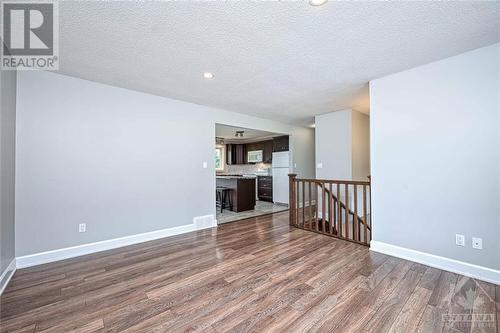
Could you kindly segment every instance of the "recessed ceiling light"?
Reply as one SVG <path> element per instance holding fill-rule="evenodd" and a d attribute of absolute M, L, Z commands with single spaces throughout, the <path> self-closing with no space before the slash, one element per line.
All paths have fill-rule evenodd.
<path fill-rule="evenodd" d="M 210 72 L 207 72 L 203 73 L 203 78 L 206 79 L 212 79 L 214 78 L 214 74 Z"/>
<path fill-rule="evenodd" d="M 320 6 L 325 4 L 328 0 L 309 0 L 310 5 L 313 6 Z"/>

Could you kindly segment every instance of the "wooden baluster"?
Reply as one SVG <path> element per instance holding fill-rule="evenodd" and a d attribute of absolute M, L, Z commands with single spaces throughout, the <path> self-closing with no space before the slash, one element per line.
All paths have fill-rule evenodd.
<path fill-rule="evenodd" d="M 341 184 L 337 183 L 337 211 L 338 219 L 337 217 L 338 229 L 338 236 L 341 237 L 342 237 L 342 217 L 340 199 L 340 185 Z"/>
<path fill-rule="evenodd" d="M 337 209 L 337 202 L 335 201 L 333 195 L 333 191 L 332 193 L 332 198 L 333 210 L 333 214 L 335 230 L 337 231 L 337 236 L 338 234 L 338 226 Z"/>
<path fill-rule="evenodd" d="M 294 219 L 295 217 L 295 180 L 297 175 L 295 174 L 289 174 L 289 224 L 293 226 L 295 223 Z"/>
<path fill-rule="evenodd" d="M 353 238 L 358 241 L 360 240 L 359 237 L 358 228 L 359 230 L 358 212 L 357 193 L 357 185 L 355 184 L 353 185 L 354 197 L 354 211 L 353 230 Z"/>
<path fill-rule="evenodd" d="M 312 188 L 311 181 L 309 181 L 309 199 L 308 206 L 309 214 L 308 219 L 309 225 L 309 229 L 312 229 L 313 216 L 312 213 Z"/>
<path fill-rule="evenodd" d="M 321 183 L 322 193 L 322 232 L 326 232 L 326 223 L 325 225 L 326 217 L 326 200 L 325 183 L 323 182 Z"/>
<path fill-rule="evenodd" d="M 349 197 L 349 193 L 348 184 L 345 184 L 345 237 L 348 238 L 349 238 Z"/>
<path fill-rule="evenodd" d="M 298 226 L 300 226 L 300 214 L 299 216 L 300 210 L 300 181 L 298 180 L 295 182 L 297 183 L 297 187 L 295 191 L 295 198 L 296 196 L 295 205 L 295 224 Z"/>
<path fill-rule="evenodd" d="M 332 206 L 333 202 L 333 196 L 332 187 L 332 183 L 330 183 L 329 186 L 329 192 L 328 203 L 329 203 L 328 208 L 328 212 L 329 228 L 329 232 L 331 236 L 333 233 L 333 227 L 334 219 Z"/>
<path fill-rule="evenodd" d="M 369 218 L 369 224 L 367 221 L 367 223 L 370 227 L 369 238 L 367 243 L 368 245 L 372 237 L 373 230 L 372 219 L 372 212 L 371 195 L 371 177 L 369 177 L 370 181 L 370 185 L 368 186 L 369 194 Z"/>
<path fill-rule="evenodd" d="M 302 226 L 304 229 L 305 225 L 305 208 L 306 210 L 305 200 L 306 196 L 305 191 L 305 181 L 303 181 L 302 184 L 302 218 Z"/>
<path fill-rule="evenodd" d="M 315 227 L 316 231 L 319 231 L 319 221 L 318 217 L 319 213 L 319 207 L 318 190 L 318 186 L 317 182 L 313 183 L 315 184 L 314 189 L 315 187 Z"/>
<path fill-rule="evenodd" d="M 369 243 L 368 240 L 368 235 L 367 216 L 367 200 L 366 185 L 363 185 L 363 215 L 364 233 L 364 241 L 367 245 Z"/>

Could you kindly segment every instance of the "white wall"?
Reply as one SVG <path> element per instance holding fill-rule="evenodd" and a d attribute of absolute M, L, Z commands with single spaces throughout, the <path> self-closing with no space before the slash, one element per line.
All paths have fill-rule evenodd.
<path fill-rule="evenodd" d="M 369 116 L 353 110 L 348 109 L 321 115 L 315 117 L 316 141 L 315 147 L 316 155 L 316 165 L 321 164 L 322 168 L 317 168 L 316 172 L 318 178 L 325 179 L 358 180 L 366 181 L 367 177 L 370 173 L 370 155 L 369 142 L 370 138 L 369 121 Z"/>
<path fill-rule="evenodd" d="M 215 213 L 215 181 L 213 159 L 215 123 L 220 123 L 274 132 L 291 134 L 292 157 L 300 174 L 309 177 L 314 176 L 314 138 L 311 130 L 240 114 L 127 90 L 46 72 L 21 72 L 18 79 L 17 158 L 16 191 L 16 255 L 20 256 L 193 223 L 193 217 Z M 87 233 L 78 233 L 78 225 L 82 222 L 87 222 Z M 209 161 L 208 169 L 201 168 L 203 161 Z"/>
<path fill-rule="evenodd" d="M 352 110 L 343 110 L 317 116 L 315 118 L 315 139 L 316 165 L 320 164 L 323 166 L 316 169 L 316 177 L 322 179 L 339 179 L 343 180 L 352 178 Z"/>
<path fill-rule="evenodd" d="M 370 174 L 370 118 L 368 115 L 354 111 L 352 114 L 352 179 L 354 180 L 367 181 Z"/>
<path fill-rule="evenodd" d="M 7 274 L 6 270 L 15 256 L 15 195 L 15 133 L 16 111 L 16 71 L 0 71 L 0 172 L 0 271 L 0 278 L 3 273 Z M 0 290 L 3 285 L 0 280 Z M 1 42 L 0 46 L 3 47 Z"/>
<path fill-rule="evenodd" d="M 372 172 L 373 240 L 495 269 L 500 269 L 500 43 L 372 81 L 370 87 Z M 483 237 L 483 250 L 472 249 L 471 240 L 472 236 Z M 466 247 L 460 247 L 455 245 L 455 233 L 466 235 Z"/>

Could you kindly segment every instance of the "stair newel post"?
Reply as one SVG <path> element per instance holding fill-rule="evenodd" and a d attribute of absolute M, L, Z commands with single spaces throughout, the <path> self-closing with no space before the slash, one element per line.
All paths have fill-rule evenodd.
<path fill-rule="evenodd" d="M 296 210 L 297 209 L 296 204 L 296 198 L 297 196 L 295 183 L 297 174 L 289 174 L 289 224 L 292 226 L 296 225 L 295 224 Z"/>
<path fill-rule="evenodd" d="M 371 201 L 372 185 L 372 178 L 370 174 L 368 177 L 369 185 L 368 184 L 369 193 L 369 215 L 370 217 L 369 221 L 370 231 L 370 235 L 368 240 L 366 240 L 368 243 L 369 244 L 373 234 L 372 215 L 372 205 Z M 368 220 L 366 223 L 368 224 Z M 365 219 L 367 219 L 366 217 Z"/>

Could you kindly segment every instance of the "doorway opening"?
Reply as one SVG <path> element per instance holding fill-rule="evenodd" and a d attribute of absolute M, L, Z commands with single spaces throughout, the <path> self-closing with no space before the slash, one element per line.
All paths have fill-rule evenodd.
<path fill-rule="evenodd" d="M 215 124 L 215 136 L 216 218 L 218 224 L 227 223 L 287 210 L 289 197 L 288 186 L 288 176 L 290 169 L 289 135 L 253 129 L 244 128 L 221 124 Z"/>

